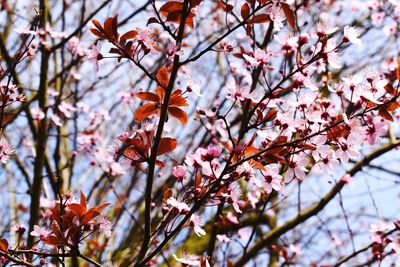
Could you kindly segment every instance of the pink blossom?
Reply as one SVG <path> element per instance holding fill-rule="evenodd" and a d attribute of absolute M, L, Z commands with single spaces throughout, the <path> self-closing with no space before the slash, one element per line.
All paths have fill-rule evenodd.
<path fill-rule="evenodd" d="M 35 236 L 40 238 L 41 239 L 42 239 L 50 235 L 51 233 L 51 231 L 44 228 L 42 228 L 36 225 L 34 225 L 34 229 L 30 234 L 31 236 Z"/>
<path fill-rule="evenodd" d="M 25 225 L 21 224 L 15 224 L 13 227 L 13 231 L 19 234 L 20 235 L 22 235 L 26 230 L 26 229 Z"/>
<path fill-rule="evenodd" d="M 177 178 L 178 181 L 182 181 L 185 177 L 186 175 L 187 169 L 186 165 L 177 165 L 179 166 L 175 166 L 172 171 L 173 175 Z"/>
<path fill-rule="evenodd" d="M 317 26 L 317 35 L 320 37 L 324 37 L 333 33 L 338 30 L 338 27 L 328 28 L 327 25 L 326 25 L 322 23 L 318 23 Z"/>
<path fill-rule="evenodd" d="M 301 254 L 301 250 L 299 246 L 297 245 L 291 244 L 290 243 L 289 248 L 294 254 L 299 255 Z"/>
<path fill-rule="evenodd" d="M 109 172 L 111 176 L 119 176 L 125 173 L 125 171 L 123 167 L 120 163 L 116 162 L 112 162 L 109 167 Z"/>
<path fill-rule="evenodd" d="M 204 226 L 204 224 L 201 219 L 201 217 L 197 214 L 192 214 L 189 222 L 190 226 L 192 226 L 193 227 L 196 234 L 200 237 L 203 235 L 207 235 L 206 234 L 205 230 L 200 227 Z"/>
<path fill-rule="evenodd" d="M 98 221 L 99 225 L 99 231 L 105 234 L 108 239 L 111 235 L 111 231 L 112 225 L 110 221 L 106 219 L 102 216 L 100 216 Z"/>
<path fill-rule="evenodd" d="M 250 87 L 248 86 L 240 86 L 232 85 L 226 87 L 228 94 L 227 93 L 227 98 L 233 101 L 245 101 L 248 99 L 252 99 L 254 95 L 251 91 L 250 93 Z"/>
<path fill-rule="evenodd" d="M 359 45 L 361 44 L 361 39 L 358 38 L 360 34 L 355 28 L 347 25 L 347 26 L 344 27 L 344 37 L 343 41 L 346 42 L 348 42 Z"/>
<path fill-rule="evenodd" d="M 379 221 L 375 224 L 370 224 L 369 231 L 374 233 L 383 232 L 390 230 L 392 230 L 394 227 L 394 225 L 390 224 L 387 223 L 382 221 Z"/>
<path fill-rule="evenodd" d="M 51 120 L 56 126 L 61 127 L 63 124 L 59 116 L 58 116 L 54 114 L 52 114 L 50 120 L 51 118 Z"/>
<path fill-rule="evenodd" d="M 98 41 L 96 45 L 92 45 L 90 49 L 86 51 L 86 55 L 88 59 L 94 66 L 97 72 L 99 69 L 99 62 L 102 58 L 103 60 L 103 55 L 101 53 L 101 43 L 99 42 Z"/>
<path fill-rule="evenodd" d="M 288 183 L 295 177 L 301 181 L 304 180 L 306 176 L 305 173 L 308 170 L 304 167 L 308 162 L 309 161 L 305 158 L 297 155 L 295 155 L 292 160 L 288 163 L 288 168 L 285 174 L 285 182 Z"/>
<path fill-rule="evenodd" d="M 185 161 L 185 162 L 188 166 L 192 166 L 198 169 L 203 167 L 204 161 L 202 155 L 206 153 L 206 150 L 203 148 L 197 148 L 194 153 L 188 154 L 187 155 Z"/>
<path fill-rule="evenodd" d="M 167 204 L 169 204 L 174 210 L 176 212 L 184 214 L 188 213 L 190 210 L 189 206 L 186 203 L 177 201 L 175 198 L 171 197 L 167 200 Z"/>
<path fill-rule="evenodd" d="M 25 35 L 34 35 L 34 36 L 38 34 L 36 33 L 38 32 L 30 30 L 26 28 L 18 27 L 20 28 L 15 29 L 14 31 L 20 34 Z"/>
<path fill-rule="evenodd" d="M 340 59 L 335 50 L 336 50 L 337 47 L 336 42 L 333 38 L 329 38 L 327 42 L 326 49 L 327 56 L 327 60 L 331 67 L 336 68 L 340 68 L 341 66 Z"/>
<path fill-rule="evenodd" d="M 226 235 L 224 234 L 222 235 L 218 235 L 216 236 L 218 240 L 222 243 L 228 243 L 230 242 L 230 238 Z"/>
<path fill-rule="evenodd" d="M 367 125 L 365 129 L 366 139 L 367 137 L 368 142 L 370 145 L 374 145 L 378 137 L 385 135 L 387 132 L 387 126 L 385 122 L 383 121 L 378 117 L 374 117 L 374 119 L 372 123 Z"/>
<path fill-rule="evenodd" d="M 86 51 L 85 50 L 82 46 L 80 42 L 79 38 L 78 38 L 74 36 L 68 40 L 68 47 L 72 54 L 76 56 L 84 56 Z"/>
<path fill-rule="evenodd" d="M 335 152 L 336 157 L 338 157 L 342 163 L 347 163 L 349 160 L 349 158 L 353 159 L 357 159 L 359 157 L 359 153 L 354 147 L 354 145 L 356 141 L 354 139 L 354 135 L 349 135 L 348 139 L 340 138 L 339 141 L 339 147 Z"/>
<path fill-rule="evenodd" d="M 258 48 L 254 51 L 254 56 L 250 56 L 246 54 L 242 54 L 243 57 L 251 66 L 256 67 L 261 67 L 268 63 L 271 56 L 272 55 L 271 52 L 267 51 L 267 52 Z"/>
<path fill-rule="evenodd" d="M 167 53 L 168 56 L 172 57 L 176 55 L 181 56 L 183 55 L 183 50 L 181 50 L 181 48 L 175 44 L 173 44 L 172 42 L 168 44 Z"/>
<path fill-rule="evenodd" d="M 37 108 L 32 108 L 31 111 L 32 115 L 35 120 L 39 121 L 45 118 L 45 114 L 41 109 Z"/>
<path fill-rule="evenodd" d="M 228 203 L 232 204 L 232 205 L 234 209 L 237 213 L 242 213 L 241 209 L 239 204 L 240 198 L 241 193 L 240 188 L 230 188 L 229 190 L 228 188 L 228 193 L 223 195 L 228 198 L 227 199 Z"/>
<path fill-rule="evenodd" d="M 316 163 L 313 167 L 313 172 L 320 175 L 321 174 L 326 173 L 324 172 L 332 173 L 334 167 L 339 163 L 337 159 L 336 158 L 335 154 L 327 145 L 323 145 L 326 141 L 326 136 L 320 136 L 320 137 L 316 137 L 315 140 L 319 138 L 321 139 L 319 143 L 317 141 L 316 144 L 317 149 L 312 152 L 312 155 Z"/>
<path fill-rule="evenodd" d="M 59 111 L 67 118 L 71 118 L 73 116 L 73 112 L 77 109 L 70 104 L 65 102 L 61 102 L 61 103 L 58 107 Z"/>
<path fill-rule="evenodd" d="M 209 146 L 209 147 L 201 153 L 202 160 L 205 161 L 210 161 L 214 159 L 219 157 L 221 155 L 222 151 L 220 147 L 216 146 Z"/>
<path fill-rule="evenodd" d="M 179 262 L 185 265 L 192 266 L 200 266 L 200 262 L 199 257 L 195 256 L 189 255 L 185 257 L 179 258 L 174 254 L 173 255 L 174 259 Z"/>
<path fill-rule="evenodd" d="M 15 154 L 15 150 L 11 148 L 11 147 L 6 141 L 2 140 L 0 140 L 0 162 L 4 164 L 5 164 L 8 162 L 11 155 Z"/>
<path fill-rule="evenodd" d="M 233 224 L 239 224 L 239 222 L 237 218 L 232 212 L 228 212 L 226 216 L 227 220 Z"/>
<path fill-rule="evenodd" d="M 254 183 L 260 187 L 261 187 L 261 183 L 256 179 L 254 179 L 255 175 L 255 173 L 253 165 L 248 162 L 246 162 L 237 167 L 236 171 L 239 177 L 244 177 L 247 181 L 251 180 L 255 182 Z"/>
<path fill-rule="evenodd" d="M 254 208 L 256 208 L 256 204 L 260 201 L 261 193 L 259 189 L 258 191 L 258 188 L 253 186 L 251 190 L 247 193 L 247 197 L 250 202 L 251 206 Z"/>
<path fill-rule="evenodd" d="M 265 171 L 261 171 L 264 177 L 263 186 L 266 193 L 271 194 L 272 190 L 279 191 L 283 188 L 282 183 L 283 178 L 282 177 L 279 173 L 279 169 L 277 165 L 269 165 L 265 166 Z"/>

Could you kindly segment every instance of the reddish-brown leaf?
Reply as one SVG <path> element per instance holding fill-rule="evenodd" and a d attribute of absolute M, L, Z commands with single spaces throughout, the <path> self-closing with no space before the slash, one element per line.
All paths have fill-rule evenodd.
<path fill-rule="evenodd" d="M 275 119 L 277 115 L 277 110 L 275 109 L 270 109 L 264 117 L 263 120 L 263 122 L 266 122 L 271 121 Z"/>
<path fill-rule="evenodd" d="M 90 31 L 98 37 L 102 39 L 106 38 L 105 34 L 104 34 L 98 30 L 93 28 L 91 28 Z"/>
<path fill-rule="evenodd" d="M 161 168 L 164 168 L 165 166 L 163 162 L 159 160 L 158 161 L 157 159 L 155 164 Z"/>
<path fill-rule="evenodd" d="M 149 103 L 145 104 L 135 111 L 135 118 L 136 122 L 140 122 L 147 118 L 151 115 L 157 112 L 158 108 L 157 108 L 156 104 Z"/>
<path fill-rule="evenodd" d="M 68 204 L 68 209 L 76 215 L 79 216 L 83 216 L 86 212 L 86 207 L 81 205 L 82 204 L 72 203 L 70 204 Z"/>
<path fill-rule="evenodd" d="M 182 91 L 178 89 L 179 90 L 176 90 L 172 93 L 171 98 L 169 105 L 172 106 L 189 106 L 189 105 L 186 100 L 182 95 Z"/>
<path fill-rule="evenodd" d="M 176 118 L 184 125 L 186 125 L 188 118 L 186 112 L 181 109 L 177 107 L 169 107 L 168 110 L 171 115 Z"/>
<path fill-rule="evenodd" d="M 195 187 L 199 187 L 201 184 L 202 180 L 202 176 L 200 172 L 198 172 L 195 179 L 194 185 Z"/>
<path fill-rule="evenodd" d="M 92 22 L 95 27 L 100 31 L 102 32 L 104 30 L 102 26 L 98 20 L 93 19 Z"/>
<path fill-rule="evenodd" d="M 138 33 L 137 30 L 131 30 L 125 33 L 120 37 L 120 41 L 123 41 L 134 38 L 136 37 Z"/>
<path fill-rule="evenodd" d="M 149 92 L 139 92 L 135 94 L 137 95 L 136 96 L 141 99 L 144 100 L 145 100 L 158 103 L 159 101 L 160 103 L 160 97 L 157 95 L 153 93 Z"/>
<path fill-rule="evenodd" d="M 159 69 L 157 73 L 157 79 L 160 84 L 165 87 L 169 86 L 168 85 L 169 80 L 169 76 L 168 72 L 165 67 L 163 67 Z"/>
<path fill-rule="evenodd" d="M 397 94 L 397 90 L 392 87 L 394 86 L 390 83 L 389 83 L 385 85 L 384 88 L 386 92 L 393 96 L 395 96 Z"/>
<path fill-rule="evenodd" d="M 59 225 L 57 221 L 52 221 L 52 223 L 51 227 L 53 232 L 58 239 L 62 240 L 63 238 L 63 236 Z"/>
<path fill-rule="evenodd" d="M 177 11 L 181 11 L 183 8 L 182 2 L 170 1 L 161 6 L 160 10 L 159 10 L 162 15 L 167 16 L 168 16 L 169 13 Z"/>
<path fill-rule="evenodd" d="M 396 72 L 397 80 L 400 81 L 400 55 L 397 59 L 397 67 Z"/>
<path fill-rule="evenodd" d="M 80 203 L 84 208 L 85 206 L 85 210 L 87 207 L 87 203 L 86 198 L 83 192 L 81 190 L 80 192 Z"/>
<path fill-rule="evenodd" d="M 386 110 L 382 108 L 380 109 L 379 110 L 379 115 L 383 118 L 389 121 L 394 122 L 394 120 L 391 114 Z"/>
<path fill-rule="evenodd" d="M 396 102 L 398 101 L 394 101 L 389 103 L 388 103 L 383 106 L 387 111 L 391 112 L 397 110 L 399 107 L 400 109 L 400 103 Z"/>
<path fill-rule="evenodd" d="M 294 29 L 295 29 L 296 25 L 296 21 L 295 14 L 291 8 L 287 3 L 280 3 L 282 9 L 285 15 L 287 21 L 290 26 Z"/>
<path fill-rule="evenodd" d="M 249 160 L 249 163 L 255 167 L 256 168 L 263 171 L 266 171 L 265 167 L 259 162 L 255 160 Z"/>
<path fill-rule="evenodd" d="M 41 240 L 46 244 L 56 246 L 64 245 L 63 244 L 62 240 L 61 240 L 57 237 L 53 235 L 50 235 L 46 237 Z"/>
<path fill-rule="evenodd" d="M 116 15 L 112 17 L 112 27 L 113 33 L 116 39 L 118 39 L 119 36 L 118 31 L 118 14 L 116 14 Z"/>
<path fill-rule="evenodd" d="M 250 13 L 250 6 L 246 3 L 244 3 L 241 8 L 241 15 L 243 19 L 247 19 L 249 17 Z"/>
<path fill-rule="evenodd" d="M 100 215 L 100 212 L 94 210 L 90 210 L 83 216 L 82 223 L 82 224 L 86 224 L 90 221 L 96 217 Z"/>
<path fill-rule="evenodd" d="M 106 203 L 102 204 L 90 209 L 90 211 L 95 211 L 100 212 L 110 205 L 110 203 Z"/>
<path fill-rule="evenodd" d="M 265 14 L 260 14 L 255 16 L 246 22 L 248 23 L 246 24 L 254 24 L 268 22 L 270 21 L 270 19 L 269 15 Z"/>
<path fill-rule="evenodd" d="M 167 188 L 164 193 L 163 196 L 163 201 L 166 202 L 171 196 L 172 198 L 172 190 L 169 188 Z"/>
<path fill-rule="evenodd" d="M 182 11 L 180 10 L 178 11 L 174 11 L 170 13 L 168 13 L 167 17 L 167 21 L 179 24 L 181 20 Z M 193 19 L 195 15 L 193 12 L 189 12 L 189 13 L 186 17 L 185 25 L 186 25 L 193 29 L 194 25 L 194 23 Z"/>
<path fill-rule="evenodd" d="M 177 144 L 177 143 L 176 139 L 170 138 L 162 138 L 160 141 L 159 147 L 158 150 L 157 155 L 161 155 L 169 152 L 174 150 L 176 148 Z"/>
<path fill-rule="evenodd" d="M 104 23 L 104 30 L 108 37 L 112 37 L 114 36 L 113 25 L 113 18 L 111 17 L 109 18 L 107 18 Z"/>
<path fill-rule="evenodd" d="M 3 238 L 0 238 L 0 250 L 6 253 L 8 252 L 8 247 L 9 245 L 7 240 Z"/>
<path fill-rule="evenodd" d="M 146 25 L 147 26 L 151 24 L 155 23 L 159 24 L 160 22 L 154 17 L 150 17 L 147 22 Z"/>

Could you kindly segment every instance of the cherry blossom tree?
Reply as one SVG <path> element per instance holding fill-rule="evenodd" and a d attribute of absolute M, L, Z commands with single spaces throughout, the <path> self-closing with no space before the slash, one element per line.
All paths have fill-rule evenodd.
<path fill-rule="evenodd" d="M 400 4 L 397 0 L 328 0 L 314 1 L 292 0 L 159 0 L 46 1 L 0 0 L 0 153 L 1 171 L 0 266 L 236 266 L 388 266 L 400 261 L 400 219 L 398 215 L 399 182 L 400 56 L 399 52 Z"/>

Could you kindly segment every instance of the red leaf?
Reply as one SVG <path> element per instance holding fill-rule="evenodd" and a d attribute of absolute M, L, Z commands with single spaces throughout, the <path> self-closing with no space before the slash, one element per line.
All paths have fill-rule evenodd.
<path fill-rule="evenodd" d="M 281 6 L 286 18 L 289 25 L 294 29 L 295 29 L 296 25 L 296 20 L 295 15 L 293 11 L 287 3 L 280 3 Z"/>
<path fill-rule="evenodd" d="M 186 100 L 182 95 L 182 91 L 181 90 L 177 90 L 172 93 L 170 102 L 170 106 L 189 106 L 189 105 Z"/>
<path fill-rule="evenodd" d="M 263 122 L 266 122 L 271 121 L 275 119 L 277 115 L 277 110 L 275 109 L 270 109 L 264 117 L 263 120 Z"/>
<path fill-rule="evenodd" d="M 107 18 L 104 23 L 104 30 L 108 37 L 112 37 L 114 36 L 113 25 L 113 18 L 111 17 L 109 18 Z"/>
<path fill-rule="evenodd" d="M 246 3 L 244 3 L 241 8 L 241 15 L 243 19 L 247 19 L 249 17 L 250 13 L 250 8 L 248 4 Z"/>
<path fill-rule="evenodd" d="M 181 20 L 182 10 L 178 10 L 180 11 L 174 11 L 168 14 L 167 19 L 167 21 L 175 23 L 180 23 Z M 195 15 L 193 12 L 189 12 L 189 13 L 186 17 L 186 19 L 185 24 L 191 28 L 193 29 L 194 25 L 194 23 L 193 19 Z"/>
<path fill-rule="evenodd" d="M 163 201 L 166 202 L 171 196 L 172 198 L 172 190 L 169 188 L 167 188 L 164 192 L 163 197 Z"/>
<path fill-rule="evenodd" d="M 186 112 L 179 108 L 175 107 L 169 107 L 168 110 L 171 115 L 176 118 L 184 125 L 186 125 L 188 118 Z"/>
<path fill-rule="evenodd" d="M 151 115 L 157 112 L 158 109 L 157 108 L 156 104 L 149 103 L 145 104 L 135 111 L 135 118 L 136 122 L 140 122 L 147 118 Z"/>
<path fill-rule="evenodd" d="M 94 19 L 95 20 L 92 20 L 93 25 L 100 31 L 103 31 L 104 30 L 102 26 L 99 21 Z"/>
<path fill-rule="evenodd" d="M 89 210 L 84 216 L 82 220 L 82 224 L 86 224 L 90 221 L 96 217 L 100 215 L 100 212 L 92 210 Z"/>
<path fill-rule="evenodd" d="M 389 83 L 385 85 L 384 88 L 386 92 L 393 96 L 395 96 L 397 94 L 397 90 L 394 89 L 391 83 Z"/>
<path fill-rule="evenodd" d="M 270 21 L 270 19 L 269 15 L 265 14 L 260 14 L 255 16 L 246 22 L 248 23 L 246 24 L 252 24 L 268 22 Z"/>
<path fill-rule="evenodd" d="M 183 6 L 181 2 L 171 1 L 166 3 L 162 6 L 161 6 L 160 10 L 159 10 L 162 15 L 167 16 L 169 15 L 167 14 L 175 11 L 181 11 L 183 8 Z"/>
<path fill-rule="evenodd" d="M 86 207 L 83 206 L 79 204 L 75 203 L 70 203 L 72 204 L 68 204 L 68 209 L 72 212 L 78 216 L 83 216 L 86 212 Z"/>
<path fill-rule="evenodd" d="M 98 30 L 93 28 L 90 29 L 90 30 L 93 34 L 102 39 L 106 38 L 106 36 Z"/>
<path fill-rule="evenodd" d="M 95 211 L 100 212 L 110 205 L 110 203 L 104 203 L 106 204 L 102 204 L 90 209 L 90 211 Z"/>
<path fill-rule="evenodd" d="M 380 109 L 379 110 L 379 115 L 383 118 L 389 121 L 394 122 L 394 120 L 391 114 L 386 110 L 382 108 Z"/>
<path fill-rule="evenodd" d="M 41 240 L 46 244 L 50 245 L 57 246 L 63 245 L 63 242 L 57 237 L 53 235 L 50 235 L 46 237 Z"/>
<path fill-rule="evenodd" d="M 250 165 L 251 164 L 256 168 L 263 171 L 266 171 L 265 167 L 259 162 L 254 160 L 249 160 Z"/>
<path fill-rule="evenodd" d="M 165 67 L 161 67 L 158 71 L 157 73 L 157 77 L 158 81 L 162 86 L 167 87 L 168 85 L 169 80 L 169 76 L 168 72 Z"/>
<path fill-rule="evenodd" d="M 161 168 L 163 168 L 165 166 L 163 162 L 158 160 L 157 159 L 155 164 Z"/>
<path fill-rule="evenodd" d="M 86 210 L 87 206 L 86 198 L 83 192 L 81 190 L 80 192 L 80 203 Z"/>
<path fill-rule="evenodd" d="M 53 233 L 55 234 L 57 238 L 61 240 L 64 239 L 64 238 L 59 225 L 57 222 L 58 221 L 52 221 L 52 227 L 51 225 Z"/>
<path fill-rule="evenodd" d="M 160 97 L 157 95 L 153 93 L 149 92 L 139 92 L 135 94 L 137 95 L 136 96 L 141 99 L 144 100 L 145 100 L 158 103 L 159 101 L 160 103 Z"/>
<path fill-rule="evenodd" d="M 0 250 L 6 253 L 8 253 L 8 247 L 9 245 L 7 240 L 2 238 L 0 238 Z"/>
<path fill-rule="evenodd" d="M 150 17 L 152 18 L 149 18 L 146 24 L 147 27 L 149 25 L 155 23 L 159 24 L 160 22 L 154 17 Z"/>
<path fill-rule="evenodd" d="M 135 38 L 138 33 L 136 30 L 131 30 L 125 33 L 120 37 L 120 41 L 124 41 L 130 39 Z"/>
<path fill-rule="evenodd" d="M 158 150 L 157 155 L 161 155 L 169 152 L 175 149 L 177 145 L 177 143 L 176 139 L 170 138 L 163 138 L 160 140 L 160 144 Z"/>
<path fill-rule="evenodd" d="M 398 57 L 397 60 L 397 67 L 396 72 L 397 80 L 399 80 L 400 82 L 400 57 Z"/>

